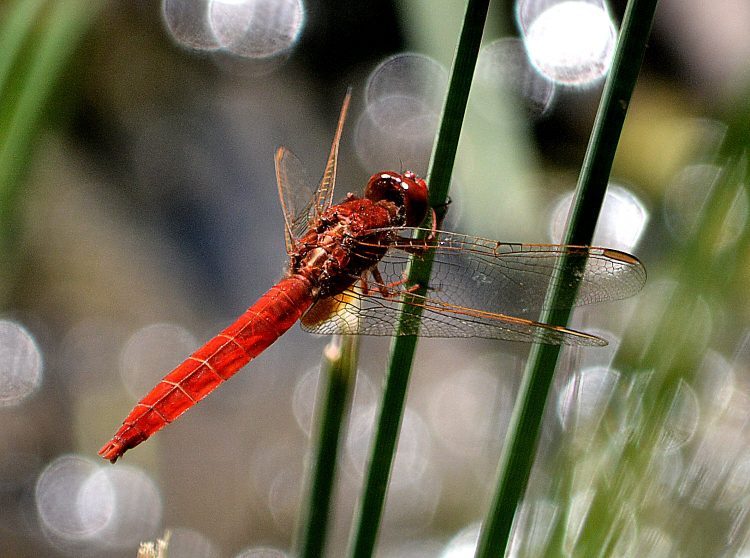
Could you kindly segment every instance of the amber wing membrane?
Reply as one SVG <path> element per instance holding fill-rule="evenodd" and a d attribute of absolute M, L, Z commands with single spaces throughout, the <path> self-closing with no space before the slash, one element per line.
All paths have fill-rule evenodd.
<path fill-rule="evenodd" d="M 600 338 L 580 332 L 536 322 L 535 318 L 545 306 L 545 295 L 557 269 L 565 262 L 576 269 L 580 279 L 575 306 L 616 300 L 632 296 L 642 288 L 646 275 L 642 264 L 634 257 L 619 251 L 602 248 L 556 245 L 505 243 L 440 231 L 429 241 L 416 241 L 406 238 L 414 229 L 403 228 L 378 266 L 384 288 L 372 277 L 331 300 L 318 302 L 326 311 L 314 308 L 309 318 L 303 318 L 303 327 L 315 333 L 355 333 L 373 335 L 394 335 L 400 319 L 402 333 L 433 337 L 479 337 L 556 344 L 597 345 L 606 344 Z M 411 295 L 412 286 L 404 283 L 410 252 L 419 257 L 429 251 L 433 257 L 432 272 L 426 295 L 422 297 Z M 422 308 L 422 318 L 409 317 L 408 306 Z M 377 247 L 362 243 L 356 248 L 364 253 Z"/>

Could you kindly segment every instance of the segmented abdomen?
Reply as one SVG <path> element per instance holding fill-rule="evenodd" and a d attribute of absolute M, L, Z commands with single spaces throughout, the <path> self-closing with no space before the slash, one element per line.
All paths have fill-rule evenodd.
<path fill-rule="evenodd" d="M 126 451 L 142 442 L 193 406 L 262 352 L 291 327 L 312 304 L 310 283 L 306 278 L 296 275 L 281 281 L 273 287 L 233 323 L 195 352 L 176 368 L 161 380 L 159 384 L 135 406 L 113 438 L 99 451 L 99 455 L 113 463 Z"/>

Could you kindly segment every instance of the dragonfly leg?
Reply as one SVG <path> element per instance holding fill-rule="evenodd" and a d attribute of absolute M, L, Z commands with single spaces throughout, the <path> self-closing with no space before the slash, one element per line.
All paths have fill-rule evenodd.
<path fill-rule="evenodd" d="M 449 196 L 445 202 L 436 206 L 430 208 L 432 212 L 433 234 L 436 230 L 441 228 L 444 219 L 447 213 L 448 208 L 452 202 L 451 198 Z"/>
<path fill-rule="evenodd" d="M 435 238 L 438 225 L 438 215 L 435 209 L 431 207 L 429 210 L 431 214 L 431 230 L 426 238 L 427 242 L 432 242 Z"/>
<path fill-rule="evenodd" d="M 386 284 L 379 270 L 375 267 L 370 270 L 371 273 L 380 293 L 383 298 L 390 299 L 395 298 L 405 292 L 409 293 L 414 292 L 418 289 L 418 285 L 412 285 L 404 289 L 393 290 L 407 283 L 407 277 L 404 277 L 398 281 L 396 281 Z"/>
<path fill-rule="evenodd" d="M 366 277 L 368 272 L 366 271 L 361 274 L 359 281 L 359 285 L 362 292 L 367 297 L 370 293 L 370 289 L 367 283 Z M 379 289 L 380 291 L 380 285 L 378 282 Z M 382 289 L 381 292 L 382 295 Z"/>
<path fill-rule="evenodd" d="M 433 207 L 429 209 L 431 217 L 430 220 L 431 225 L 429 234 L 423 239 L 413 239 L 407 240 L 408 244 L 403 244 L 399 246 L 399 249 L 418 257 L 422 256 L 434 247 L 431 245 L 437 236 L 438 226 L 442 221 L 445 214 L 443 212 L 439 215 Z"/>
<path fill-rule="evenodd" d="M 453 202 L 452 201 L 449 196 L 444 203 L 429 208 L 431 216 L 431 230 L 426 239 L 428 242 L 432 242 L 436 238 L 438 230 L 442 227 L 443 221 L 445 219 L 449 205 Z"/>

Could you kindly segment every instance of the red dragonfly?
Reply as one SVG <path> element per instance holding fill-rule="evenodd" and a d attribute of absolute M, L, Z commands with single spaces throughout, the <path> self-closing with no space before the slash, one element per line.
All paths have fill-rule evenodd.
<path fill-rule="evenodd" d="M 394 335 L 405 305 L 421 306 L 422 316 L 401 323 L 401 334 L 434 337 L 477 337 L 554 344 L 604 346 L 608 342 L 594 335 L 535 321 L 523 315 L 537 316 L 554 273 L 563 260 L 578 262 L 580 279 L 576 305 L 627 298 L 639 291 L 646 280 L 645 269 L 635 257 L 616 250 L 582 246 L 506 243 L 435 230 L 421 230 L 426 240 L 415 240 L 418 227 L 429 213 L 427 183 L 412 172 L 380 172 L 369 178 L 363 198 L 349 193 L 343 202 L 332 205 L 339 145 L 351 95 L 347 92 L 322 179 L 317 188 L 311 187 L 300 161 L 284 146 L 275 153 L 276 178 L 285 220 L 286 246 L 290 261 L 287 274 L 240 317 L 161 380 L 159 384 L 135 406 L 113 438 L 98 453 L 113 463 L 127 450 L 139 444 L 189 409 L 271 345 L 300 318 L 304 329 L 317 334 Z M 425 295 L 420 295 L 405 280 L 409 257 L 433 256 L 432 274 Z"/>

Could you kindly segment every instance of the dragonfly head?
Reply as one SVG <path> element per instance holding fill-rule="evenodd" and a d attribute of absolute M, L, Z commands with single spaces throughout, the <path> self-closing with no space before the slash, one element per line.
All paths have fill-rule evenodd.
<path fill-rule="evenodd" d="M 365 198 L 375 201 L 388 200 L 405 209 L 407 226 L 418 226 L 423 220 L 427 212 L 428 204 L 428 188 L 425 180 L 410 171 L 399 173 L 392 171 L 384 171 L 375 174 L 369 179 L 365 191 Z"/>

